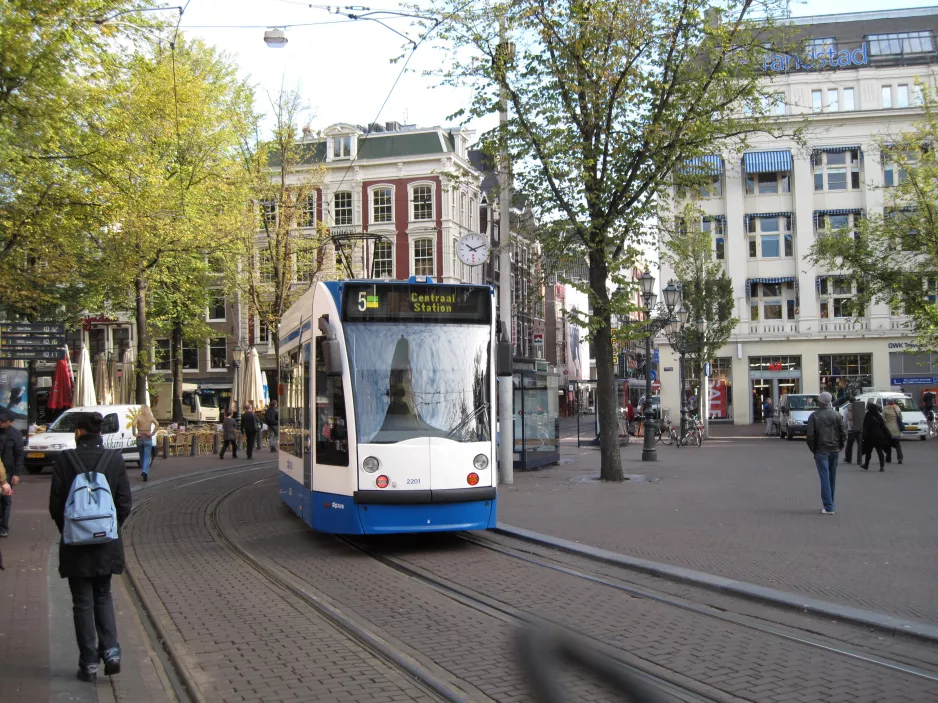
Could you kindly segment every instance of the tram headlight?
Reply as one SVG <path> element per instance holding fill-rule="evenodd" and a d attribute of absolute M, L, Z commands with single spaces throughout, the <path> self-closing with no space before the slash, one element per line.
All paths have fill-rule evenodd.
<path fill-rule="evenodd" d="M 473 465 L 475 469 L 481 471 L 487 469 L 489 464 L 489 460 L 487 456 L 483 454 L 477 454 L 473 460 Z"/>
<path fill-rule="evenodd" d="M 369 473 L 373 473 L 378 470 L 380 463 L 378 459 L 372 456 L 369 456 L 364 459 L 362 463 L 362 469 Z"/>

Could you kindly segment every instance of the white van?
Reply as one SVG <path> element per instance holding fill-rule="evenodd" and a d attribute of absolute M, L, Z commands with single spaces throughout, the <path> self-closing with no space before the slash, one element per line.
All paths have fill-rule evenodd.
<path fill-rule="evenodd" d="M 865 389 L 863 393 L 855 399 L 867 404 L 871 401 L 875 402 L 882 411 L 885 399 L 893 399 L 900 410 L 905 428 L 902 434 L 902 439 L 919 439 L 924 442 L 928 436 L 928 425 L 924 414 L 909 395 L 898 391 L 869 391 Z"/>
<path fill-rule="evenodd" d="M 778 418 L 780 437 L 790 440 L 797 435 L 806 435 L 808 420 L 813 412 L 821 408 L 817 394 L 785 394 L 780 397 L 778 407 Z"/>
<path fill-rule="evenodd" d="M 206 423 L 217 424 L 220 420 L 220 415 L 217 391 L 200 388 L 196 383 L 182 383 L 182 399 L 184 419 L 187 423 L 201 424 Z M 161 422 L 170 422 L 173 418 L 173 383 L 157 383 L 150 386 L 151 408 L 155 418 Z"/>
<path fill-rule="evenodd" d="M 98 412 L 103 416 L 102 435 L 105 447 L 120 451 L 126 462 L 135 462 L 139 465 L 140 459 L 135 438 L 131 429 L 133 422 L 140 410 L 140 405 L 96 405 L 68 409 L 44 432 L 30 436 L 25 451 L 25 468 L 31 474 L 39 474 L 45 466 L 53 464 L 55 459 L 62 451 L 75 448 L 75 427 L 78 413 Z"/>

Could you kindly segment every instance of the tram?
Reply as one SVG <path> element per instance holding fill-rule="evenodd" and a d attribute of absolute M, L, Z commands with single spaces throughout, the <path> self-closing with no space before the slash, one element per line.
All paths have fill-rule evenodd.
<path fill-rule="evenodd" d="M 279 490 L 282 501 L 316 531 L 347 534 L 376 534 L 488 529 L 496 525 L 495 360 L 511 359 L 507 341 L 496 342 L 493 290 L 490 286 L 442 284 L 414 277 L 407 281 L 354 280 L 316 283 L 283 316 L 280 328 L 280 415 Z"/>

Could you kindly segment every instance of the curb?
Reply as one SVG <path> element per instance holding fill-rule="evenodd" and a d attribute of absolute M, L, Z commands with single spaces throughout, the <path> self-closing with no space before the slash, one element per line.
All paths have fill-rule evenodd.
<path fill-rule="evenodd" d="M 938 644 L 938 626 L 835 603 L 782 590 L 727 578 L 686 568 L 630 556 L 556 537 L 499 522 L 493 531 L 499 534 L 550 547 L 609 564 L 742 597 L 752 600 L 794 609 L 800 612 L 835 618 L 841 621 L 879 630 L 895 635 L 902 635 Z"/>

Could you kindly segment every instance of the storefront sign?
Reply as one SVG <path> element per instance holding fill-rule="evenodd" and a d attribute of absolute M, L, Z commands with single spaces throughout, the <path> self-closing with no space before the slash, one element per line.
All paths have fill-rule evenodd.
<path fill-rule="evenodd" d="M 887 344 L 889 349 L 900 349 L 913 348 L 917 345 L 915 343 L 905 342 L 891 342 Z"/>
<path fill-rule="evenodd" d="M 901 386 L 906 385 L 930 385 L 938 383 L 938 377 L 920 376 L 922 377 L 891 377 L 891 385 L 897 385 Z"/>
<path fill-rule="evenodd" d="M 720 419 L 725 419 L 728 415 L 726 384 L 724 381 L 710 383 L 710 417 Z"/>
<path fill-rule="evenodd" d="M 852 66 L 864 66 L 869 64 L 868 45 L 865 41 L 858 49 L 852 50 L 845 49 L 837 51 L 832 47 L 825 49 L 814 49 L 804 56 L 793 56 L 780 53 L 766 56 L 763 63 L 763 69 L 768 72 L 779 72 L 793 70 L 820 70 L 826 68 L 844 68 Z"/>

